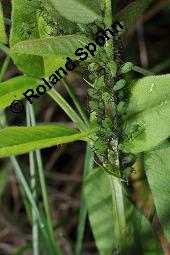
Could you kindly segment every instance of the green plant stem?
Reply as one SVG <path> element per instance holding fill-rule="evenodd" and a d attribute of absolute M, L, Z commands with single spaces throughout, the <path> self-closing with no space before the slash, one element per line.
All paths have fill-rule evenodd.
<path fill-rule="evenodd" d="M 79 214 L 78 227 L 77 234 L 77 238 L 75 248 L 75 255 L 80 255 L 81 253 L 83 239 L 85 227 L 85 225 L 87 214 L 87 209 L 85 201 L 84 190 L 85 184 L 83 183 L 81 194 L 81 204 Z M 94 161 L 93 160 L 93 152 L 91 147 L 90 144 L 87 143 L 86 150 L 85 161 L 84 165 L 83 180 L 85 180 L 85 178 L 88 173 L 88 172 L 92 170 Z"/>
<path fill-rule="evenodd" d="M 32 235 L 33 249 L 33 253 L 34 255 L 38 255 L 40 254 L 39 247 L 39 235 L 38 222 L 36 213 L 33 207 L 32 208 Z M 37 186 L 36 173 L 35 158 L 35 154 L 34 152 L 30 152 L 29 155 L 30 169 L 31 185 L 32 195 L 35 201 L 37 201 Z M 28 102 L 26 105 L 26 112 L 27 122 L 27 126 L 32 126 L 30 118 L 30 110 L 29 112 L 30 105 Z"/>
<path fill-rule="evenodd" d="M 126 225 L 125 216 L 125 209 L 123 195 L 123 189 L 122 184 L 120 178 L 114 177 L 115 176 L 110 176 L 110 181 L 112 192 L 113 206 L 117 207 L 116 208 L 117 224 L 117 232 L 118 244 L 122 255 L 124 253 L 125 247 L 125 239 L 123 233 L 125 229 Z M 109 27 L 111 27 L 112 23 L 112 9 L 111 0 L 105 0 L 105 24 Z M 112 146 L 114 150 L 116 157 L 115 164 L 119 169 L 120 165 L 119 158 L 118 141 L 118 137 L 115 137 Z M 108 107 L 107 105 L 106 111 L 108 111 L 108 115 L 113 114 L 116 110 L 117 109 L 115 99 L 114 102 L 110 103 Z M 106 52 L 107 50 L 107 46 L 109 52 L 113 52 L 114 50 L 114 45 L 112 40 L 110 40 L 106 46 Z M 117 121 L 115 118 L 114 123 L 116 129 L 117 126 Z M 108 84 L 112 81 L 108 80 Z"/>
<path fill-rule="evenodd" d="M 32 231 L 33 249 L 33 253 L 34 255 L 38 255 L 40 254 L 39 245 L 39 230 L 38 225 L 36 212 L 35 211 L 33 207 L 32 210 L 32 222 L 33 226 Z M 36 181 L 35 161 L 34 154 L 35 153 L 31 152 L 29 154 L 30 167 L 31 185 L 32 193 L 35 200 L 36 202 L 37 200 Z"/>
<path fill-rule="evenodd" d="M 64 86 L 72 100 L 76 107 L 79 113 L 87 127 L 88 128 L 90 128 L 90 124 L 88 119 L 83 108 L 82 107 L 73 89 L 69 83 L 64 79 L 63 78 L 62 82 Z"/>
<path fill-rule="evenodd" d="M 0 43 L 0 50 L 8 56 L 10 55 L 10 51 L 8 47 Z"/>
<path fill-rule="evenodd" d="M 124 234 L 123 234 L 126 227 L 125 212 L 124 204 L 123 191 L 121 182 L 120 178 L 114 177 L 115 176 L 110 176 L 110 180 L 112 189 L 112 194 L 113 204 L 115 207 L 117 222 L 116 231 L 117 229 L 117 235 L 119 243 L 119 247 L 122 253 L 124 253 L 125 249 L 125 238 Z"/>
<path fill-rule="evenodd" d="M 54 101 L 58 103 L 60 106 L 70 118 L 77 126 L 80 131 L 84 131 L 88 129 L 87 128 L 85 124 L 78 115 L 72 108 L 58 92 L 53 88 L 47 93 L 54 99 Z"/>
<path fill-rule="evenodd" d="M 3 78 L 9 65 L 10 61 L 10 56 L 7 56 L 4 61 L 0 72 L 0 82 L 4 81 L 3 80 Z"/>
<path fill-rule="evenodd" d="M 150 71 L 143 68 L 139 67 L 135 65 L 134 65 L 132 69 L 132 70 L 141 74 L 145 76 L 155 75 L 154 74 L 154 73 Z"/>
<path fill-rule="evenodd" d="M 45 176 L 44 174 L 42 161 L 41 154 L 40 150 L 36 150 L 35 153 L 37 164 L 37 168 L 40 180 L 40 182 L 42 193 L 43 201 L 45 212 L 47 219 L 47 224 L 51 238 L 53 242 L 56 247 L 57 251 L 57 254 L 60 255 L 61 253 L 61 252 L 57 243 L 54 238 L 53 226 L 51 218 L 51 214 L 49 205 L 48 200 L 48 195 L 46 187 Z M 32 125 L 33 126 L 37 125 L 36 124 L 35 116 L 34 111 L 34 109 L 32 105 L 29 106 L 30 113 L 30 117 Z"/>

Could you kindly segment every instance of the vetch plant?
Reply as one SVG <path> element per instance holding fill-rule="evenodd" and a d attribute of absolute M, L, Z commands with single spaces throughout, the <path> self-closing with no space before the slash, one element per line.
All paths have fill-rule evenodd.
<path fill-rule="evenodd" d="M 52 74 L 50 76 L 47 81 L 45 78 L 41 78 L 44 84 L 39 85 L 36 89 L 35 92 L 33 89 L 29 89 L 25 92 L 23 94 L 24 96 L 29 102 L 31 104 L 33 103 L 32 98 L 36 98 L 37 99 L 42 95 L 43 95 L 50 89 L 55 85 L 63 78 L 65 78 L 62 76 L 68 75 L 68 71 L 72 71 L 79 65 L 79 61 L 74 61 L 68 57 L 66 59 L 67 61 L 65 65 L 65 69 L 61 67 Z M 119 22 L 115 22 L 112 24 L 112 28 L 116 31 L 113 31 L 110 29 L 101 30 L 100 33 L 101 35 L 96 37 L 95 42 L 96 43 L 88 43 L 85 47 L 88 52 L 86 51 L 81 51 L 85 49 L 81 48 L 78 48 L 75 52 L 75 56 L 80 56 L 79 60 L 82 61 L 88 60 L 89 52 L 92 57 L 94 57 L 97 46 L 104 46 L 105 42 L 110 39 L 108 33 L 113 36 L 115 32 L 119 32 L 120 31 L 116 28 L 118 27 L 122 29 L 123 29 L 123 27 Z M 14 100 L 11 105 L 11 110 L 15 112 L 15 113 L 23 111 L 23 106 L 19 111 L 16 107 L 16 111 L 14 110 L 16 105 L 20 104 L 22 103 L 18 100 Z M 30 36 L 30 32 L 28 29 L 28 33 Z M 79 41 L 79 39 L 77 36 L 77 40 Z M 82 55 L 86 55 L 83 57 L 82 59 Z"/>
<path fill-rule="evenodd" d="M 59 242 L 55 237 L 42 163 L 40 149 L 71 142 L 81 140 L 87 143 L 84 168 L 83 183 L 76 244 L 73 248 L 73 254 L 83 254 L 82 247 L 86 216 L 88 216 L 98 251 L 102 255 L 115 254 L 126 255 L 130 254 L 153 255 L 167 254 L 164 245 L 154 227 L 154 218 L 157 217 L 162 235 L 167 244 L 170 240 L 170 223 L 168 217 L 170 193 L 169 182 L 170 178 L 169 159 L 170 147 L 169 143 L 170 129 L 170 74 L 155 75 L 149 71 L 137 66 L 131 60 L 125 63 L 121 56 L 122 41 L 124 36 L 137 19 L 150 5 L 151 1 L 139 0 L 130 4 L 118 13 L 113 15 L 115 6 L 117 1 L 103 0 L 86 1 L 78 0 L 12 0 L 12 8 L 9 47 L 5 46 L 7 39 L 5 31 L 2 9 L 0 4 L 0 48 L 7 56 L 7 61 L 11 57 L 17 68 L 24 74 L 0 83 L 0 109 L 5 117 L 4 109 L 25 98 L 29 101 L 26 106 L 26 120 L 27 126 L 21 127 L 3 127 L 0 131 L 0 157 L 10 157 L 16 174 L 31 209 L 32 239 L 32 246 L 33 254 L 64 254 Z M 36 124 L 32 102 L 37 103 L 32 98 L 38 98 L 46 92 L 64 111 L 74 124 L 74 128 L 56 124 Z M 146 184 L 153 199 L 148 217 L 134 201 L 130 184 L 136 175 L 140 177 L 143 173 L 147 178 Z M 89 114 L 85 112 L 69 82 L 62 77 L 68 74 L 61 66 L 65 66 L 68 71 L 74 71 L 74 64 L 79 75 L 83 77 L 89 87 L 87 91 Z M 29 152 L 30 171 L 31 181 L 27 182 L 19 161 L 15 156 Z M 74 104 L 76 111 L 51 84 L 55 85 L 59 81 L 63 84 Z M 38 191 L 36 187 L 40 181 L 43 203 L 43 207 L 38 202 Z M 134 78 L 136 72 L 145 76 L 140 79 Z M 47 86 L 40 84 L 41 78 Z M 4 62 L 5 72 L 8 65 Z M 79 66 L 75 64 L 79 59 Z M 111 26 L 116 32 L 110 30 Z M 73 64 L 71 69 L 69 63 Z"/>

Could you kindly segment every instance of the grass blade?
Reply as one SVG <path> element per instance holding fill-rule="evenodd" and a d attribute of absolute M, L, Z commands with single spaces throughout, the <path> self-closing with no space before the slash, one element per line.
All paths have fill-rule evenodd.
<path fill-rule="evenodd" d="M 18 162 L 15 157 L 13 157 L 12 155 L 11 160 L 13 164 L 15 173 L 19 182 L 21 185 L 29 201 L 29 202 L 36 213 L 40 229 L 42 233 L 44 240 L 44 244 L 47 252 L 51 255 L 59 255 L 59 254 L 56 250 L 56 248 L 51 241 L 49 237 L 48 229 L 46 227 L 46 223 L 42 217 L 37 206 L 33 197 L 29 186 L 23 174 L 20 166 Z"/>
<path fill-rule="evenodd" d="M 64 79 L 62 82 L 69 95 L 73 101 L 73 102 L 75 105 L 79 113 L 87 127 L 90 128 L 89 120 L 88 119 L 85 113 L 83 108 L 82 107 L 82 106 L 79 101 L 76 95 L 75 94 L 73 87 Z"/>
<path fill-rule="evenodd" d="M 78 228 L 77 233 L 77 237 L 75 249 L 75 253 L 76 255 L 80 255 L 81 253 L 83 239 L 85 227 L 85 223 L 87 215 L 87 208 L 85 202 L 84 186 L 85 184 L 83 183 L 81 195 L 81 204 L 79 214 Z M 86 175 L 92 170 L 93 166 L 93 152 L 90 145 L 88 144 L 87 143 L 86 152 L 84 165 L 84 169 L 83 180 L 85 180 Z"/>
<path fill-rule="evenodd" d="M 53 226 L 52 222 L 50 209 L 48 201 L 48 195 L 46 187 L 45 178 L 44 174 L 42 161 L 41 154 L 40 150 L 36 150 L 35 153 L 36 160 L 37 164 L 37 168 L 40 181 L 40 182 L 42 193 L 43 200 L 45 212 L 47 220 L 47 227 L 48 227 L 52 242 L 53 242 L 56 247 L 58 254 L 61 254 L 61 252 L 59 248 L 59 246 L 54 238 Z M 33 106 L 31 105 L 29 106 L 30 116 L 31 122 L 34 127 L 36 124 L 35 116 Z"/>
<path fill-rule="evenodd" d="M 60 106 L 70 118 L 77 126 L 81 131 L 85 130 L 87 129 L 85 124 L 84 123 L 78 115 L 65 100 L 56 90 L 52 88 L 48 93 L 54 100 L 55 101 L 56 101 L 59 106 L 60 104 Z"/>
<path fill-rule="evenodd" d="M 31 184 L 32 195 L 35 201 L 37 201 L 37 181 L 35 156 L 35 154 L 34 152 L 30 152 L 29 155 L 30 172 L 31 182 L 30 180 Z M 40 254 L 39 247 L 39 233 L 37 217 L 36 213 L 33 207 L 32 208 L 32 235 L 33 251 L 33 255 L 38 255 Z M 26 108 L 27 126 L 32 126 L 30 112 L 30 105 L 31 104 L 27 103 Z"/>

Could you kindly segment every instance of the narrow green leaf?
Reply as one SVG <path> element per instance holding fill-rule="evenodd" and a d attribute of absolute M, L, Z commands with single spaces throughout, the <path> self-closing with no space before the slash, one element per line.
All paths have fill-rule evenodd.
<path fill-rule="evenodd" d="M 80 255 L 81 253 L 83 242 L 83 240 L 85 229 L 87 214 L 87 207 L 85 201 L 85 196 L 84 192 L 86 176 L 88 175 L 88 173 L 92 171 L 94 162 L 94 158 L 93 160 L 94 154 L 90 144 L 87 144 L 86 148 L 86 152 L 84 166 L 83 179 L 83 183 L 81 193 L 81 203 L 80 207 L 78 225 L 77 234 L 77 238 L 75 248 L 75 255 Z"/>
<path fill-rule="evenodd" d="M 82 119 L 88 128 L 90 127 L 90 123 L 86 114 L 83 107 L 82 106 L 77 96 L 76 95 L 75 91 L 74 90 L 72 85 L 71 87 L 71 84 L 64 79 L 63 80 L 62 82 L 66 90 L 71 98 L 73 102 L 76 107 L 76 108 L 80 115 Z"/>
<path fill-rule="evenodd" d="M 47 56 L 56 56 L 60 58 L 73 57 L 75 58 L 75 51 L 76 49 L 84 47 L 84 44 L 86 44 L 90 41 L 84 36 L 78 35 L 65 35 L 67 36 L 57 37 L 28 40 L 23 41 L 16 44 L 11 48 L 11 53 L 24 54 L 40 56 L 46 57 Z"/>
<path fill-rule="evenodd" d="M 122 149 L 127 152 L 137 153 L 149 150 L 164 141 L 170 134 L 170 85 L 169 87 L 170 79 L 170 75 L 153 76 L 149 76 L 139 80 L 135 83 L 131 90 L 131 94 L 127 110 L 128 120 L 125 124 L 125 130 L 129 135 L 129 139 L 122 144 Z"/>
<path fill-rule="evenodd" d="M 32 207 L 33 207 L 38 219 L 40 229 L 42 233 L 43 237 L 43 244 L 47 253 L 48 250 L 48 254 L 53 255 L 61 255 L 61 254 L 57 249 L 57 248 L 51 240 L 50 236 L 48 232 L 47 223 L 46 225 L 46 220 L 42 215 L 41 210 L 40 212 L 35 201 L 33 197 L 29 186 L 26 180 L 22 170 L 18 162 L 15 157 L 11 157 L 11 159 L 14 169 L 15 173 L 20 184 L 31 206 Z"/>
<path fill-rule="evenodd" d="M 101 14 L 101 8 L 99 0 L 92 1 L 90 0 L 82 1 L 84 0 L 48 0 L 48 1 L 60 14 L 60 15 L 73 22 L 78 23 L 82 23 L 86 24 L 94 22 L 96 20 L 100 20 L 102 19 Z"/>
<path fill-rule="evenodd" d="M 13 127 L 5 128 L 0 130 L 0 157 L 6 157 L 8 156 L 21 154 L 38 149 L 43 148 L 45 148 L 59 144 L 61 144 L 83 139 L 93 132 L 93 130 L 89 130 L 81 133 L 73 129 L 68 128 L 63 126 L 55 125 L 41 125 L 43 126 L 27 127 Z"/>
<path fill-rule="evenodd" d="M 10 55 L 6 56 L 5 60 L 3 62 L 0 72 L 0 82 L 2 82 L 4 78 L 6 72 L 8 68 L 10 61 L 10 56 L 8 56 Z"/>
<path fill-rule="evenodd" d="M 30 180 L 31 178 L 30 183 L 32 195 L 35 201 L 37 201 L 38 195 L 37 191 L 38 185 L 38 180 L 36 172 L 37 171 L 36 164 L 35 154 L 34 152 L 30 152 L 29 155 L 29 164 Z M 39 255 L 40 253 L 40 245 L 39 240 L 40 236 L 38 224 L 38 218 L 36 214 L 36 212 L 32 206 L 31 210 L 32 228 L 32 238 L 33 254 L 35 255 Z M 30 111 L 31 106 L 28 102 L 26 105 L 26 120 L 27 126 L 32 126 L 31 120 L 31 116 Z"/>
<path fill-rule="evenodd" d="M 170 242 L 170 224 L 169 220 L 170 204 L 170 184 L 169 186 L 170 180 L 170 143 L 167 141 L 155 148 L 151 151 L 145 153 L 144 155 L 144 159 L 145 169 L 147 177 L 151 190 L 154 200 L 155 205 L 159 220 L 163 228 L 166 237 Z"/>
<path fill-rule="evenodd" d="M 39 177 L 40 186 L 41 186 L 43 202 L 43 206 L 45 211 L 46 219 L 47 219 L 46 222 L 47 222 L 46 226 L 48 230 L 48 235 L 50 240 L 51 238 L 51 241 L 56 250 L 58 255 L 61 255 L 61 251 L 58 244 L 57 240 L 55 240 L 52 221 L 50 208 L 49 203 L 48 195 L 47 191 L 45 178 L 42 160 L 41 154 L 40 150 L 36 150 L 35 152 L 31 152 L 28 154 L 32 154 L 35 156 L 36 168 L 35 172 L 38 173 Z M 30 120 L 27 121 L 33 126 L 37 125 L 36 124 L 36 121 L 34 111 L 34 107 L 28 103 L 27 106 L 27 113 L 29 116 Z M 33 240 L 33 242 L 36 242 L 36 240 Z M 35 214 L 35 209 L 34 212 Z M 34 174 L 33 175 L 34 177 Z"/>
<path fill-rule="evenodd" d="M 58 91 L 53 88 L 47 93 L 54 99 L 54 100 L 63 110 L 76 125 L 79 130 L 82 131 L 86 130 L 87 128 L 85 124 L 81 118 L 79 116 L 68 103 L 60 94 Z"/>
<path fill-rule="evenodd" d="M 34 89 L 39 85 L 40 85 L 40 80 L 25 76 L 17 76 L 19 77 L 12 78 L 8 80 L 1 83 L 0 84 L 0 110 L 2 110 L 6 107 L 10 105 L 14 100 L 19 100 L 23 98 L 24 98 L 23 93 L 27 90 L 31 88 Z"/>
<path fill-rule="evenodd" d="M 116 19 L 120 21 L 123 21 L 126 28 L 127 30 L 133 24 L 134 24 L 139 17 L 148 7 L 152 1 L 153 0 L 138 0 L 133 2 L 128 5 L 123 9 L 116 15 Z"/>
<path fill-rule="evenodd" d="M 1 1 L 0 4 L 0 43 L 5 44 L 7 43 L 7 36 L 6 35 L 4 22 L 3 11 Z"/>
<path fill-rule="evenodd" d="M 109 175 L 105 174 L 102 169 L 97 168 L 92 171 L 87 175 L 85 183 L 85 194 L 86 204 L 91 225 L 92 229 L 96 242 L 96 244 L 99 250 L 101 255 L 110 254 L 112 250 L 117 244 L 118 240 L 116 237 L 116 231 L 115 227 L 116 223 L 116 214 L 115 209 L 112 205 L 112 195 L 109 177 Z"/>

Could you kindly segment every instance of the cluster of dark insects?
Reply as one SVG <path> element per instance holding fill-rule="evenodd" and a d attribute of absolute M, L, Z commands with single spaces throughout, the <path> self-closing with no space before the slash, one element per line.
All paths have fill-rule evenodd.
<path fill-rule="evenodd" d="M 134 160 L 134 155 L 127 155 L 123 154 L 118 146 L 124 139 L 132 139 L 133 137 L 139 135 L 143 130 L 138 124 L 126 133 L 123 131 L 122 124 L 126 117 L 127 100 L 128 88 L 127 83 L 123 76 L 132 69 L 133 64 L 130 62 L 123 64 L 121 57 L 121 52 L 122 47 L 121 38 L 121 31 L 114 36 L 114 54 L 111 48 L 104 46 L 98 49 L 93 59 L 86 62 L 90 73 L 90 87 L 88 91 L 89 103 L 89 108 L 91 113 L 92 119 L 98 127 L 98 129 L 94 143 L 94 149 L 99 160 L 98 163 L 108 172 L 113 175 L 125 178 L 132 172 L 132 167 Z M 29 8 L 31 8 L 35 14 L 43 18 L 44 22 L 49 29 L 50 26 L 50 32 L 45 30 L 48 35 L 53 36 L 58 36 L 70 33 L 67 31 L 64 32 L 65 24 L 62 24 L 52 16 L 47 7 L 45 0 L 27 0 Z M 100 34 L 101 29 L 106 29 L 103 24 L 94 23 L 88 25 L 76 24 L 76 30 L 78 33 L 82 33 L 93 39 Z M 21 29 L 23 36 L 27 39 L 31 37 L 34 29 L 34 23 L 23 22 Z M 121 162 L 119 164 L 115 162 Z"/>
<path fill-rule="evenodd" d="M 49 36 L 56 36 L 63 35 L 65 34 L 64 30 L 64 26 L 58 22 L 55 18 L 51 16 L 51 14 L 48 9 L 45 1 L 43 0 L 27 0 L 27 5 L 32 11 L 31 15 L 34 16 L 36 15 L 43 18 L 45 24 L 44 27 L 45 34 Z M 21 33 L 25 39 L 28 39 L 32 37 L 32 35 L 34 35 L 35 26 L 35 22 L 26 21 L 22 23 L 21 29 Z"/>
<path fill-rule="evenodd" d="M 108 173 L 120 177 L 125 178 L 133 171 L 132 166 L 135 159 L 135 155 L 126 154 L 126 155 L 121 152 L 118 145 L 128 136 L 123 130 L 123 122 L 126 118 L 127 99 L 128 89 L 127 83 L 123 76 L 132 70 L 133 64 L 129 62 L 122 64 L 121 56 L 119 48 L 122 48 L 121 39 L 120 35 L 116 35 L 114 39 L 114 53 L 108 50 L 104 47 L 100 47 L 92 61 L 88 63 L 88 68 L 90 73 L 89 77 L 91 82 L 89 83 L 90 87 L 88 90 L 89 108 L 91 114 L 92 122 L 94 121 L 98 128 L 98 129 L 94 143 L 94 149 L 98 158 L 97 161 Z M 97 32 L 98 28 L 97 26 L 92 30 Z M 115 162 L 121 162 L 119 165 Z M 131 136 L 131 133 L 127 134 Z"/>

